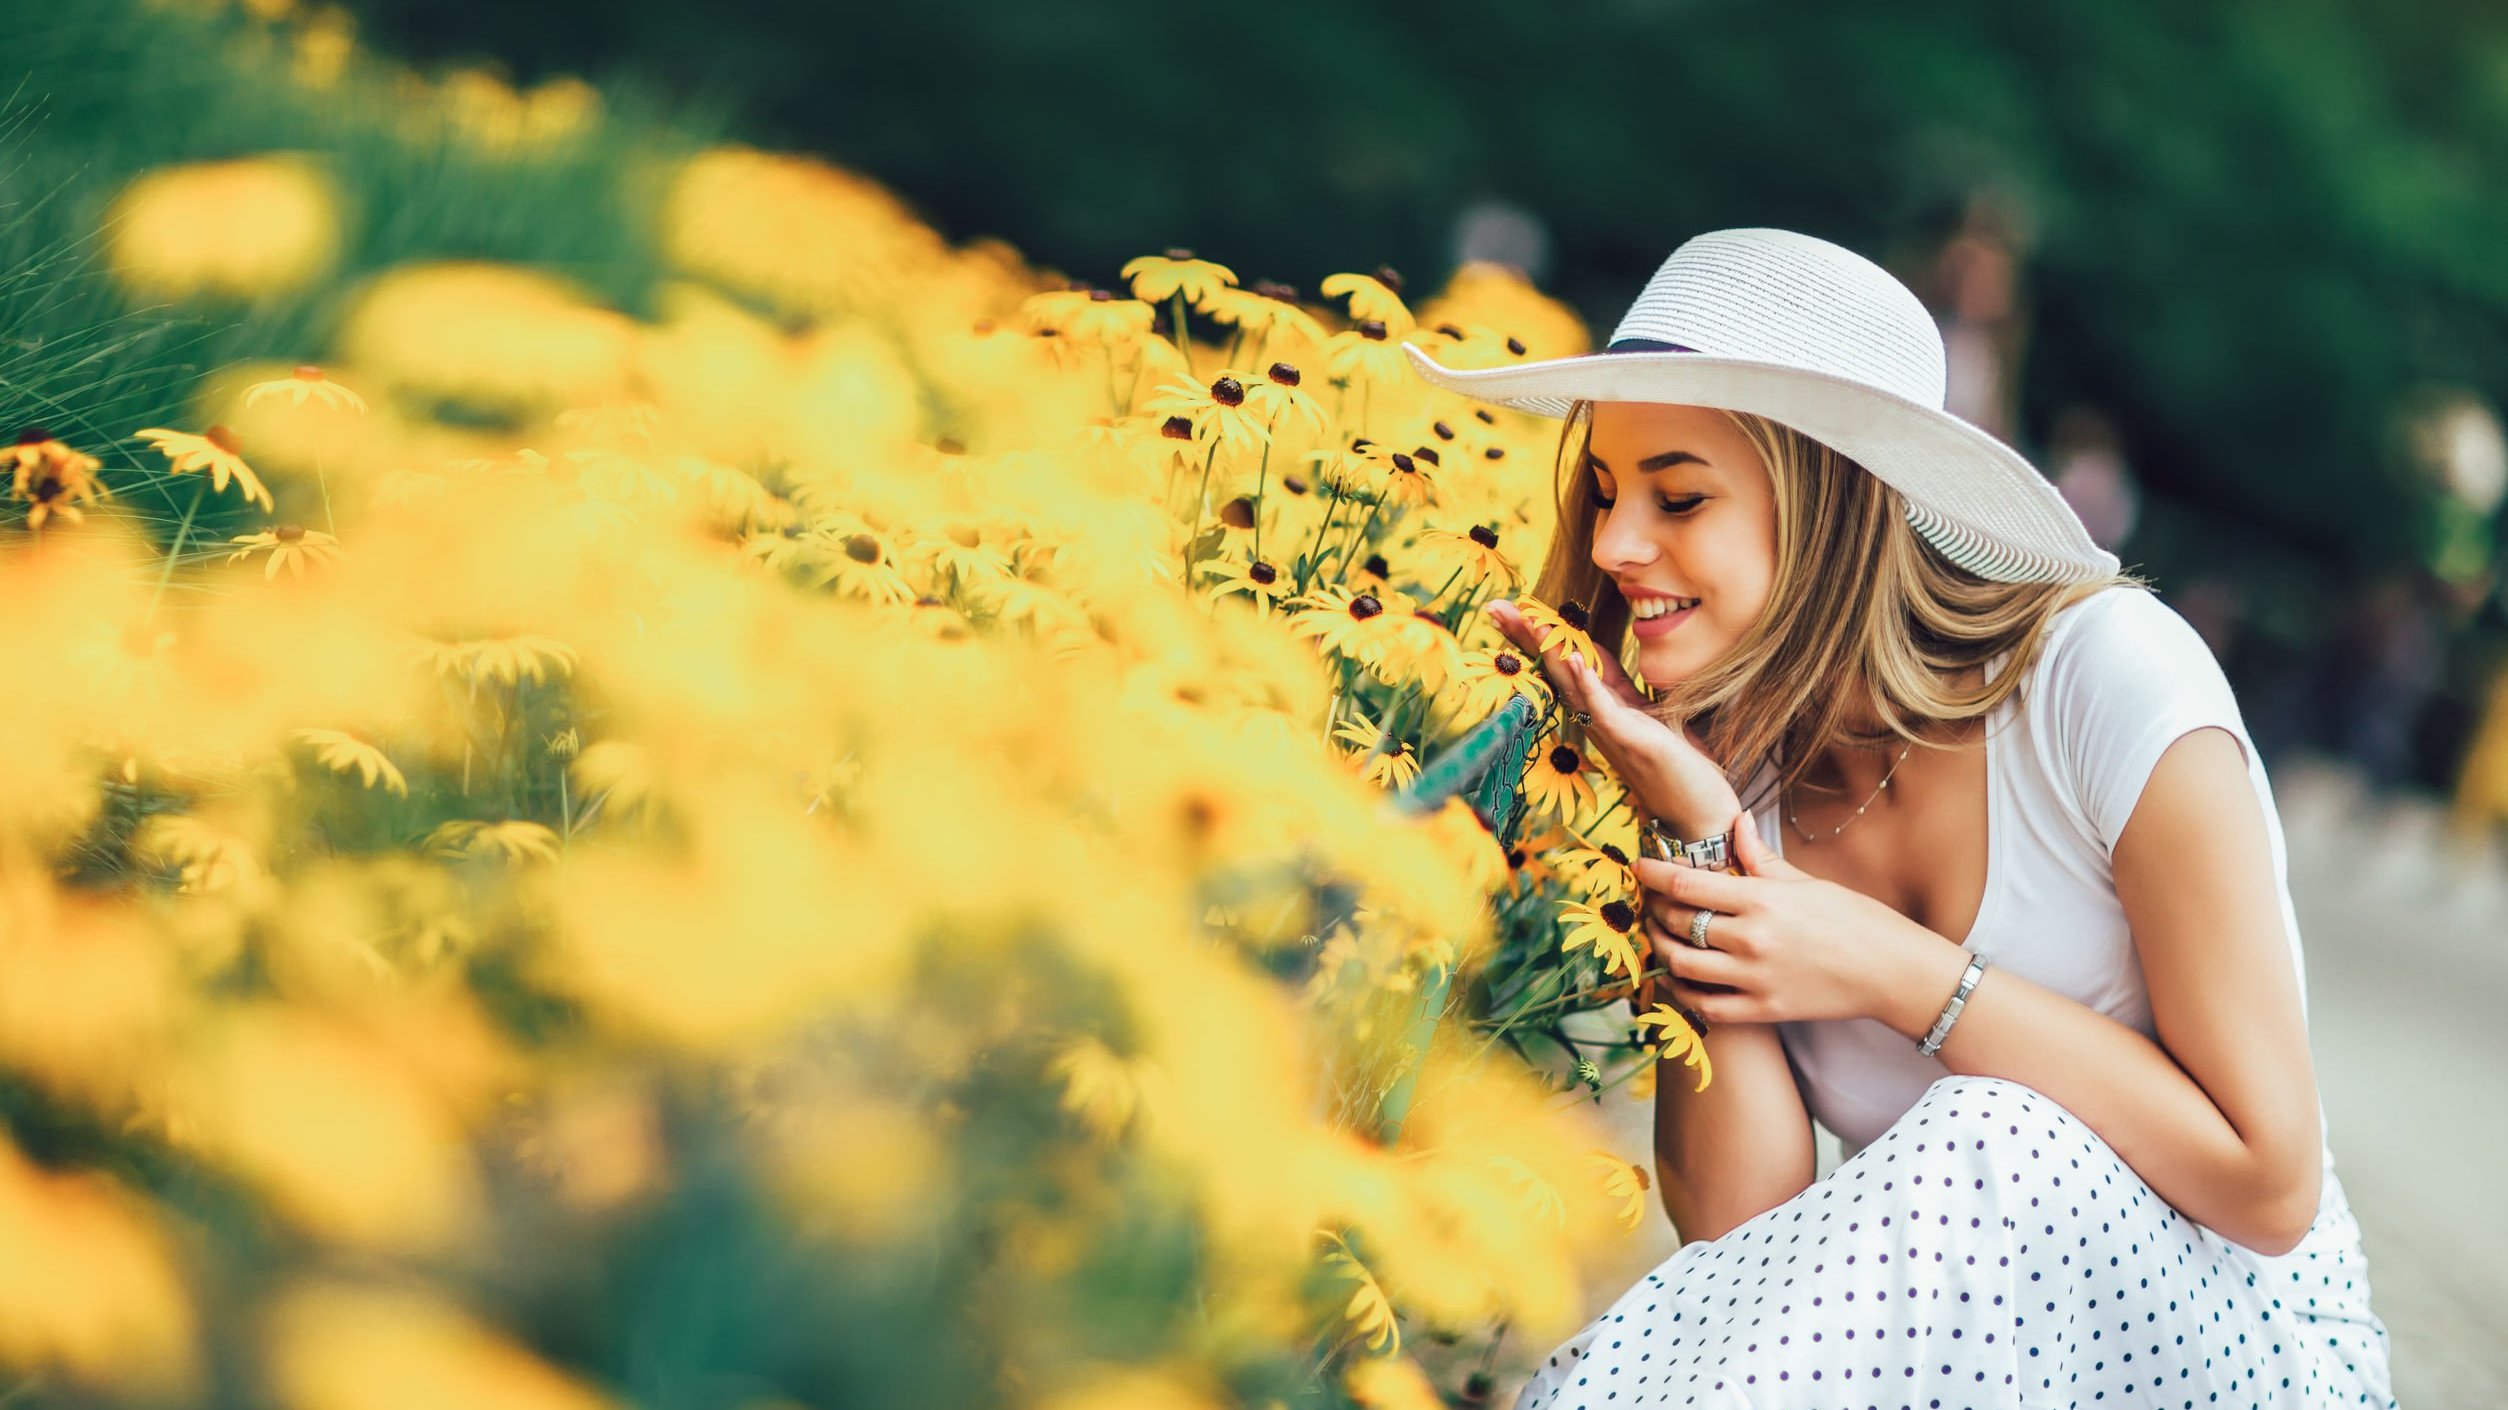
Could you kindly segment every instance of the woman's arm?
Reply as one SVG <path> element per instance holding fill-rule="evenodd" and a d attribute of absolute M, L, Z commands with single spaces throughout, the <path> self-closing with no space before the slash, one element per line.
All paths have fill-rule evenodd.
<path fill-rule="evenodd" d="M 2002 1076 L 2041 1091 L 2083 1119 L 2173 1208 L 2231 1240 L 2267 1255 L 2286 1253 L 2306 1234 L 2321 1195 L 2321 1142 L 2316 1083 L 2271 862 L 2269 835 L 2237 737 L 2215 726 L 2182 734 L 2159 758 L 2112 852 L 2114 882 L 2133 934 L 2160 1043 L 2071 999 L 1996 968 L 1986 970 L 1938 1056 L 1954 1073 Z M 1956 945 L 1909 927 L 1913 943 L 1895 950 L 1876 1017 L 1913 1041 L 1927 1034 L 1968 959 Z"/>
<path fill-rule="evenodd" d="M 1660 1060 L 1657 1075 L 1654 1139 L 1657 1171 L 1663 1205 L 1683 1243 L 1715 1238 L 1807 1188 L 1814 1178 L 1815 1152 L 1810 1120 L 1774 1024 L 1717 1023 L 1711 1031 L 1713 1077 L 1704 1092 L 1694 1090 L 1694 1078 L 1678 1059 Z"/>

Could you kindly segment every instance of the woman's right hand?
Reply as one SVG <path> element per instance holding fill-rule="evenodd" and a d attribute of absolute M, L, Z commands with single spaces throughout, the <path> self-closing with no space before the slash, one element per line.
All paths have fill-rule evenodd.
<path fill-rule="evenodd" d="M 1584 732 L 1643 812 L 1688 838 L 1704 837 L 1724 830 L 1741 815 L 1738 795 L 1721 766 L 1708 756 L 1686 724 L 1669 724 L 1645 710 L 1646 699 L 1617 660 L 1606 658 L 1592 665 L 1541 649 L 1542 635 L 1510 601 L 1498 599 L 1485 608 L 1503 636 L 1540 665 L 1564 707 L 1591 715 Z"/>

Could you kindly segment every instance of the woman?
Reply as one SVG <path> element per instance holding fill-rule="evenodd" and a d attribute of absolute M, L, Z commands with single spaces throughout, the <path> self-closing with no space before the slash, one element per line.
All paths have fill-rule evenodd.
<path fill-rule="evenodd" d="M 1560 618 L 1494 604 L 1496 623 L 1544 669 L 1641 808 L 1656 857 L 1637 861 L 1655 992 L 1708 1026 L 1716 1075 L 1700 1092 L 1675 1063 L 1657 1085 L 1656 1165 L 1682 1248 L 1540 1365 L 1519 1406 L 2390 1406 L 2387 1330 L 2371 1311 L 2358 1230 L 2333 1169 L 2308 1048 L 2302 962 L 2271 791 L 2228 686 L 2199 636 L 2098 547 L 2033 466 L 1944 407 L 1942 342 L 1921 302 L 1887 272 L 1839 246 L 1783 230 L 1701 234 L 1667 259 L 1601 354 L 1463 372 L 1411 353 L 1432 384 L 1564 421 L 1559 537 L 1535 596 L 1592 608 Z M 1850 1158 L 1815 1180 L 1813 1119 L 1838 1133 Z M 1616 657 L 1633 636 L 1636 681 Z"/>

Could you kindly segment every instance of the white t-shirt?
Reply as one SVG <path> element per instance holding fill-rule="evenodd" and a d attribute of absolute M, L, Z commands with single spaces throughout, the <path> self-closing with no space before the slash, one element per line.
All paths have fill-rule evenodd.
<path fill-rule="evenodd" d="M 2227 680 L 2203 640 L 2183 617 L 2144 589 L 2114 586 L 2058 612 L 2027 683 L 1994 711 L 1987 730 L 1988 874 L 1979 914 L 1962 947 L 2017 975 L 2074 999 L 2157 1040 L 2143 976 L 2113 879 L 2111 853 L 2157 761 L 2171 743 L 2190 730 L 2217 724 L 2237 736 L 2247 755 L 2248 774 L 2266 819 L 2283 924 L 2305 1011 L 2304 963 L 2286 876 L 2286 847 L 2268 781 Z M 1782 1022 L 1782 1044 L 1805 1079 L 1811 1116 L 1837 1135 L 1848 1158 L 1876 1137 L 1949 1069 L 1938 1059 L 1918 1055 L 1914 1042 L 1875 1019 Z M 1781 855 L 1784 838 L 1776 798 L 1753 810 L 1762 834 Z M 1758 800 L 1773 784 L 1773 767 L 1764 767 L 1741 796 Z"/>

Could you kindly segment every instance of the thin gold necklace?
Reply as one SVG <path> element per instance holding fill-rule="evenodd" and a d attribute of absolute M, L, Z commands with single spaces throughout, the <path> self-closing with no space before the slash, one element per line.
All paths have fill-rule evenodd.
<path fill-rule="evenodd" d="M 1835 837 L 1865 812 L 1887 787 L 1898 766 L 1908 757 L 1915 741 L 1911 738 L 1899 757 L 1890 767 L 1872 793 L 1846 820 L 1828 832 L 1826 837 Z M 1790 785 L 1787 791 L 1787 817 L 1804 841 L 1813 842 L 1825 840 L 1804 829 L 1791 803 Z"/>

